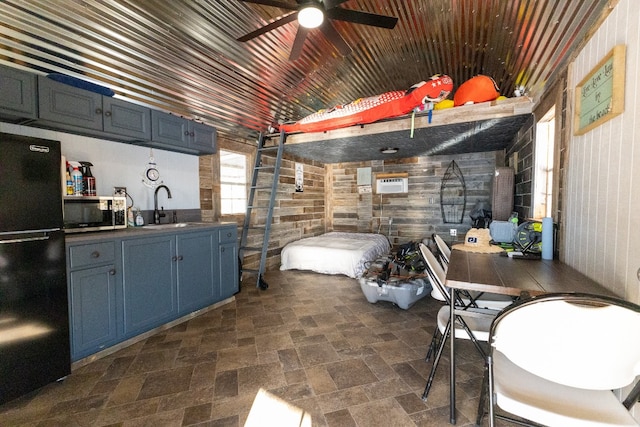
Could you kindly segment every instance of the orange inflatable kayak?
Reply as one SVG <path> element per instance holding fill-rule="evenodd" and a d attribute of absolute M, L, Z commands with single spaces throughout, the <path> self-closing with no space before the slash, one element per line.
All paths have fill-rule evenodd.
<path fill-rule="evenodd" d="M 295 123 L 281 125 L 280 129 L 288 133 L 297 132 L 319 132 L 356 125 L 372 123 L 379 120 L 407 114 L 420 105 L 429 102 L 436 103 L 446 98 L 453 89 L 453 80 L 447 75 L 434 75 L 430 80 L 421 82 L 413 86 L 408 91 L 394 91 L 371 97 L 358 99 L 348 104 L 337 106 L 327 110 L 321 110 L 306 117 Z"/>

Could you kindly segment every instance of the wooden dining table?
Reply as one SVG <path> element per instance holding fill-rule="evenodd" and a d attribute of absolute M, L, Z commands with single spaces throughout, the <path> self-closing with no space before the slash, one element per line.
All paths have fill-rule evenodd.
<path fill-rule="evenodd" d="M 456 309 L 455 302 L 455 293 L 464 290 L 509 295 L 517 299 L 549 293 L 579 292 L 617 297 L 614 293 L 566 264 L 558 260 L 526 259 L 511 258 L 501 254 L 485 254 L 456 250 L 454 245 L 451 255 L 446 276 L 445 284 L 449 289 L 451 298 L 450 317 L 451 326 L 455 324 Z M 450 424 L 456 424 L 455 405 L 455 333 L 450 333 Z"/>

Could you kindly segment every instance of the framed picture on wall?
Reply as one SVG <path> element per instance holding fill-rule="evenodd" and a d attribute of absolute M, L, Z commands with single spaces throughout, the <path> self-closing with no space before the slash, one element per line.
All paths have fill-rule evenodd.
<path fill-rule="evenodd" d="M 617 45 L 593 68 L 575 88 L 574 135 L 583 135 L 598 126 L 622 113 L 624 109 L 625 71 L 625 61 L 626 49 L 625 45 Z"/>

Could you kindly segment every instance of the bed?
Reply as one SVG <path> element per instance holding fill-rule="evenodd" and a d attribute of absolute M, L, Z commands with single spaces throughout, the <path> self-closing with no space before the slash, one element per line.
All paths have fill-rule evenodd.
<path fill-rule="evenodd" d="M 342 274 L 354 278 L 360 277 L 366 269 L 365 264 L 390 251 L 390 245 L 387 237 L 381 234 L 365 233 L 331 232 L 319 236 L 306 238 L 286 244 L 281 253 L 281 265 L 280 270 L 308 270 L 325 274 Z"/>

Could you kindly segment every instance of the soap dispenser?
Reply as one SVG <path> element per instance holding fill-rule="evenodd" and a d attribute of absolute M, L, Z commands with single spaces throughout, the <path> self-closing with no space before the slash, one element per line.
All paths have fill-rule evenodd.
<path fill-rule="evenodd" d="M 144 224 L 144 220 L 140 211 L 138 210 L 136 214 L 135 221 L 135 225 L 138 226 L 143 226 Z"/>

